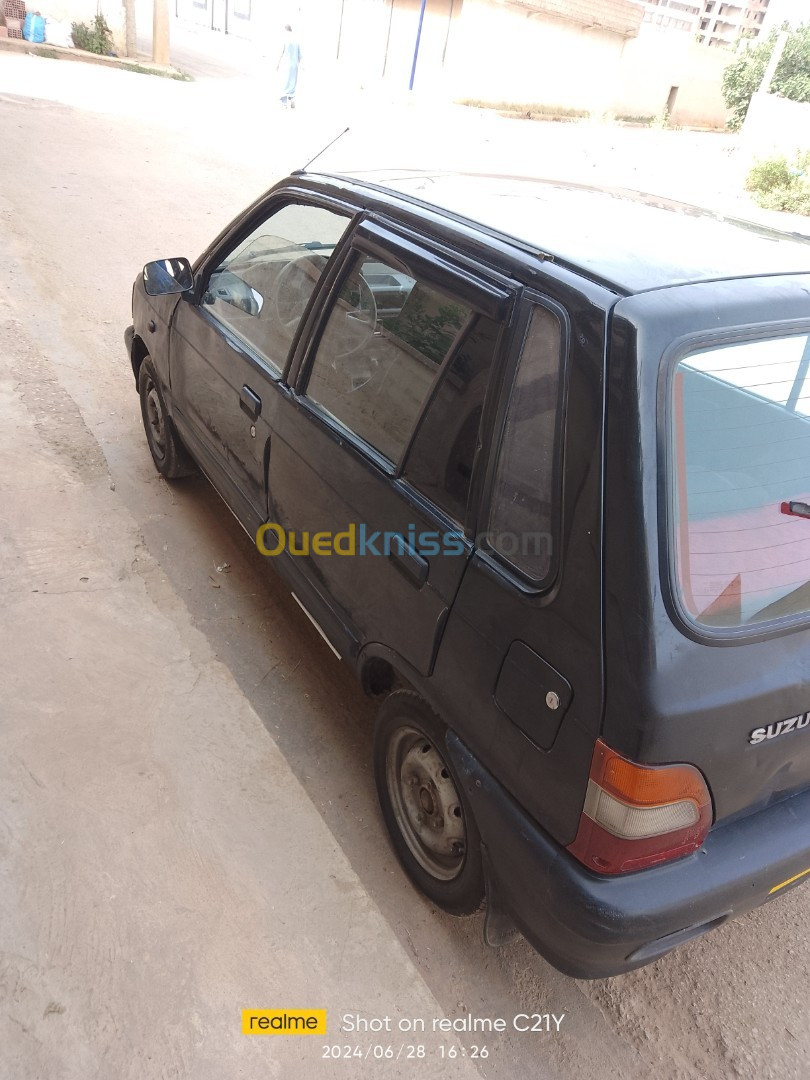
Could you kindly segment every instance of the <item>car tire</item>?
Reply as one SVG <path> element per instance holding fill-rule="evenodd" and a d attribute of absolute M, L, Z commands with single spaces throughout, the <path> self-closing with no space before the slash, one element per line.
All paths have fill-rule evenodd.
<path fill-rule="evenodd" d="M 185 448 L 180 441 L 167 410 L 151 358 L 147 355 L 141 363 L 138 374 L 138 385 L 143 423 L 150 452 L 156 468 L 165 479 L 173 479 L 185 476 L 194 471 L 194 466 Z"/>
<path fill-rule="evenodd" d="M 441 909 L 456 916 L 472 915 L 481 907 L 486 895 L 480 837 L 469 802 L 447 753 L 445 741 L 447 727 L 419 696 L 409 691 L 400 690 L 393 693 L 383 703 L 376 721 L 374 735 L 374 772 L 382 814 L 396 854 L 405 871 L 417 887 Z"/>

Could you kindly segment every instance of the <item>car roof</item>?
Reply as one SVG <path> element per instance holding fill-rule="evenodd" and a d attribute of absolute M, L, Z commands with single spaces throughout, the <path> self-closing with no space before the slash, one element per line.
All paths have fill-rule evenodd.
<path fill-rule="evenodd" d="M 379 199 L 434 208 L 568 266 L 625 294 L 678 284 L 739 277 L 810 272 L 810 236 L 779 231 L 667 199 L 621 189 L 603 189 L 555 181 L 465 173 L 388 170 L 318 177 L 320 181 L 346 183 Z"/>

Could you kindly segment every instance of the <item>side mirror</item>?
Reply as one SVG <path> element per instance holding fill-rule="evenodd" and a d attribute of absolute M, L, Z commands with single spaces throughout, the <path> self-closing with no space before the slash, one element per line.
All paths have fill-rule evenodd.
<path fill-rule="evenodd" d="M 188 260 L 183 258 L 170 258 L 147 263 L 144 267 L 143 273 L 144 287 L 147 295 L 155 296 L 184 293 L 188 292 L 193 288 L 194 282 L 191 266 Z"/>

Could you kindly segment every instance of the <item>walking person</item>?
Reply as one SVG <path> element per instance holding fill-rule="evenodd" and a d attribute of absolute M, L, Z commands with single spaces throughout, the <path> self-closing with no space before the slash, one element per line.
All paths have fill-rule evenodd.
<path fill-rule="evenodd" d="M 291 25 L 286 24 L 284 28 L 284 36 L 281 53 L 277 62 L 276 69 L 279 79 L 281 105 L 285 108 L 294 108 L 300 63 L 302 56 L 301 47 L 293 33 Z"/>

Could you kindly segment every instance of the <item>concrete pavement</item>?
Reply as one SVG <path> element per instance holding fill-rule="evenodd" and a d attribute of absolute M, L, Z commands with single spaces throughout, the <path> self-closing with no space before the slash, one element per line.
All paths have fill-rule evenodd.
<path fill-rule="evenodd" d="M 104 454 L 57 378 L 58 357 L 45 358 L 24 329 L 30 317 L 16 290 L 3 286 L 0 331 L 0 491 L 4 524 L 0 548 L 0 652 L 3 674 L 0 834 L 0 1075 L 14 1080 L 169 1077 L 312 1076 L 325 1043 L 339 1042 L 339 1012 L 433 1018 L 444 1014 L 255 713 L 140 539 L 138 526 L 117 497 Z M 241 1008 L 329 1008 L 327 1038 L 247 1038 L 240 1033 Z M 465 1058 L 442 1062 L 434 1055 L 398 1075 L 471 1077 L 476 1073 Z M 365 1066 L 368 1076 L 392 1076 L 390 1062 Z"/>

